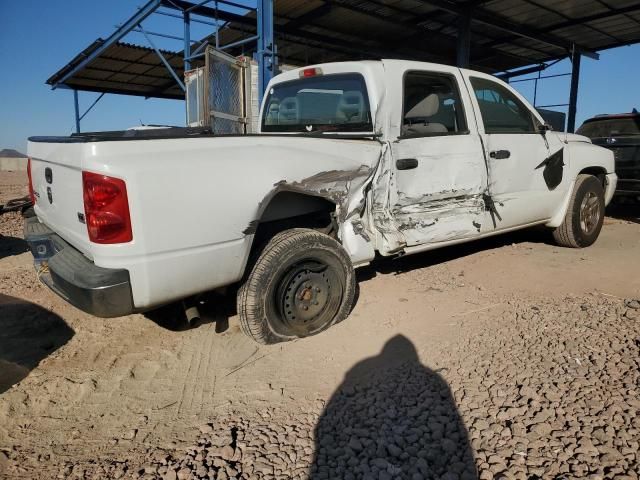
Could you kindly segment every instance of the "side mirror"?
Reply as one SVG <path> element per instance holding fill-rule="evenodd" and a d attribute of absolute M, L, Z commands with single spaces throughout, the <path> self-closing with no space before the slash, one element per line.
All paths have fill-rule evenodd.
<path fill-rule="evenodd" d="M 552 128 L 549 124 L 545 123 L 546 124 L 539 125 L 538 128 L 539 133 L 540 133 L 543 135 L 545 135 L 547 131 L 553 130 L 552 129 Z"/>

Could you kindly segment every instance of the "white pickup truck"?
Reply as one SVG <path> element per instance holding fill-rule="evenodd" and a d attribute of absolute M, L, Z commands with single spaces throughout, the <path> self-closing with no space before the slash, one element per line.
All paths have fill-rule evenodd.
<path fill-rule="evenodd" d="M 35 215 L 27 220 L 25 230 L 42 280 L 61 296 L 84 311 L 106 318 L 146 310 L 224 286 L 238 285 L 237 304 L 242 330 L 259 343 L 272 343 L 315 334 L 346 318 L 353 306 L 355 287 L 354 267 L 365 265 L 377 256 L 407 255 L 536 225 L 547 225 L 561 246 L 589 247 L 600 234 L 605 208 L 617 186 L 613 154 L 581 136 L 552 132 L 534 108 L 507 84 L 489 75 L 444 65 L 392 60 L 324 64 L 281 73 L 271 81 L 262 104 L 259 134 L 227 137 L 190 129 L 140 130 L 29 138 L 29 181 L 35 201 Z"/>

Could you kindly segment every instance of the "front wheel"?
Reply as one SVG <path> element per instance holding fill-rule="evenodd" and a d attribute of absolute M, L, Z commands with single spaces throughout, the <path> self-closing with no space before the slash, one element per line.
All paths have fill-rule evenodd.
<path fill-rule="evenodd" d="M 355 273 L 349 257 L 340 243 L 328 236 L 310 229 L 290 229 L 275 235 L 266 245 L 238 293 L 237 303 L 242 331 L 258 343 L 270 344 L 317 334 L 345 318 L 351 309 L 355 293 Z"/>
<path fill-rule="evenodd" d="M 553 231 L 554 238 L 559 245 L 574 248 L 581 248 L 591 246 L 597 239 L 603 226 L 605 208 L 604 191 L 601 183 L 595 176 L 580 174 L 577 179 L 563 223 Z"/>

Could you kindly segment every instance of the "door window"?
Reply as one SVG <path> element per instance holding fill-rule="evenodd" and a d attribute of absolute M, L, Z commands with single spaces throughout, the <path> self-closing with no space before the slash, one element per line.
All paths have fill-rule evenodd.
<path fill-rule="evenodd" d="M 408 72 L 404 79 L 404 99 L 401 138 L 445 135 L 468 133 L 458 90 L 455 78 L 448 75 L 420 72 Z"/>
<path fill-rule="evenodd" d="M 515 95 L 506 88 L 492 81 L 475 77 L 470 79 L 479 106 L 485 129 L 486 134 L 497 133 L 537 133 L 533 114 Z"/>

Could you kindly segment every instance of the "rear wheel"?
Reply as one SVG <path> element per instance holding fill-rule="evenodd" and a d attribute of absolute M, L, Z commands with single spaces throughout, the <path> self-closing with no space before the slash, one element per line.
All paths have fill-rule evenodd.
<path fill-rule="evenodd" d="M 577 179 L 563 223 L 553 231 L 554 238 L 559 245 L 574 248 L 581 248 L 590 246 L 597 240 L 603 225 L 605 208 L 604 191 L 601 183 L 595 176 L 580 174 Z"/>
<path fill-rule="evenodd" d="M 275 235 L 266 245 L 238 293 L 238 311 L 243 332 L 259 343 L 269 344 L 317 334 L 345 318 L 349 313 L 355 295 L 355 274 L 349 256 L 341 245 L 331 237 L 310 229 L 291 229 Z"/>

